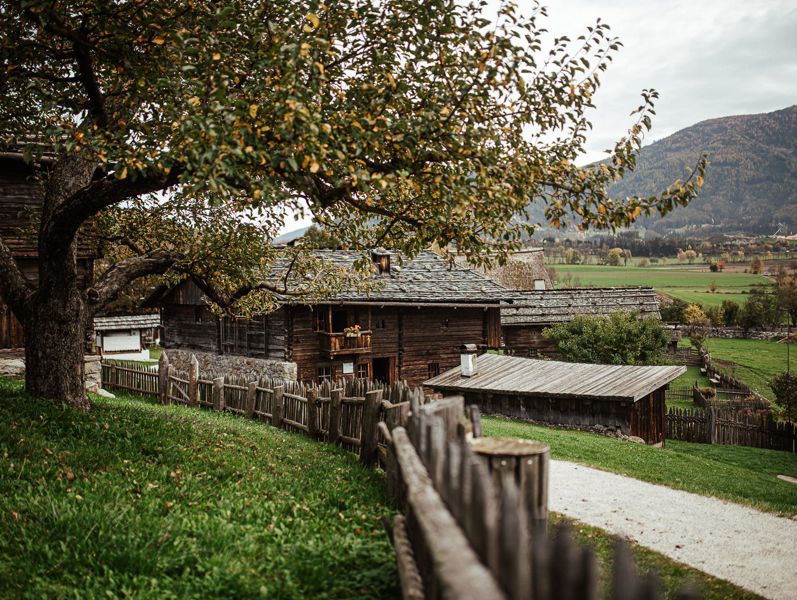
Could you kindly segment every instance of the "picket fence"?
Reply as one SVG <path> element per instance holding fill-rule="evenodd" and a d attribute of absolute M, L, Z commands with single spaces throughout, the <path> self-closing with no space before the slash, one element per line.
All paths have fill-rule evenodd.
<path fill-rule="evenodd" d="M 797 452 L 797 428 L 793 422 L 776 421 L 769 413 L 757 413 L 732 409 L 724 410 L 710 405 L 706 408 L 685 409 L 677 408 L 669 408 L 666 417 L 666 438 L 690 442 L 745 446 L 793 452 Z"/>

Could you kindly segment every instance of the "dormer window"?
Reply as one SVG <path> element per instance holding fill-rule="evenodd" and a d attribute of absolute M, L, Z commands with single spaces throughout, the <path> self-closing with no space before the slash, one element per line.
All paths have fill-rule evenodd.
<path fill-rule="evenodd" d="M 378 274 L 389 274 L 391 269 L 390 260 L 390 253 L 383 248 L 378 248 L 373 250 L 371 254 L 372 260 L 376 267 Z"/>

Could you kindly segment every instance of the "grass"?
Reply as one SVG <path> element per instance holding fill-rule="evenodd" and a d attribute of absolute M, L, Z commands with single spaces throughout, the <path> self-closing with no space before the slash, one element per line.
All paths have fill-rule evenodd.
<path fill-rule="evenodd" d="M 691 582 L 701 593 L 703 600 L 742 600 L 760 598 L 755 594 L 742 589 L 732 584 L 670 559 L 654 551 L 632 543 L 631 548 L 637 568 L 640 573 L 654 572 L 658 576 L 665 598 L 674 598 L 678 589 L 687 581 Z M 603 589 L 608 589 L 611 584 L 611 577 L 614 554 L 614 546 L 619 537 L 599 529 L 554 513 L 551 517 L 551 522 L 567 524 L 577 541 L 590 546 L 595 550 L 598 561 L 599 576 Z"/>
<path fill-rule="evenodd" d="M 750 505 L 762 510 L 789 515 L 797 515 L 797 485 L 777 479 L 778 473 L 797 477 L 797 455 L 780 451 L 734 446 L 697 444 L 668 440 L 664 449 L 627 442 L 595 434 L 540 426 L 524 422 L 492 417 L 484 417 L 484 435 L 534 439 L 550 445 L 552 458 L 572 461 L 678 489 Z"/>
<path fill-rule="evenodd" d="M 165 407 L 127 396 L 114 399 L 94 398 L 94 409 L 86 414 L 36 401 L 22 393 L 20 382 L 0 378 L 0 597 L 11 597 L 304 598 L 395 597 L 399 590 L 392 548 L 380 524 L 378 516 L 392 512 L 384 504 L 382 474 L 361 468 L 354 454 L 255 422 L 226 415 L 177 407 Z"/>
<path fill-rule="evenodd" d="M 732 300 L 740 304 L 746 301 L 746 292 L 756 285 L 771 285 L 771 280 L 763 275 L 727 271 L 711 273 L 706 265 L 681 265 L 672 264 L 663 266 L 654 266 L 643 268 L 632 266 L 582 265 L 554 265 L 559 275 L 571 274 L 578 279 L 581 286 L 619 287 L 624 286 L 650 286 L 674 298 L 679 298 L 687 302 L 697 302 L 705 306 L 718 305 L 725 299 Z M 717 286 L 717 293 L 709 293 L 709 286 L 714 281 Z"/>
<path fill-rule="evenodd" d="M 687 371 L 672 382 L 670 387 L 678 387 L 687 386 L 692 387 L 696 382 L 698 386 L 703 387 L 711 385 L 711 383 L 707 376 L 701 372 L 701 367 L 695 366 L 687 366 Z"/>

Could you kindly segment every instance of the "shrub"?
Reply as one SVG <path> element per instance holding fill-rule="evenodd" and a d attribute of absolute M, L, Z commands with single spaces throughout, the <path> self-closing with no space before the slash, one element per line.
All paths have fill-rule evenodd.
<path fill-rule="evenodd" d="M 775 403 L 783 410 L 782 414 L 790 421 L 797 420 L 797 375 L 789 372 L 785 372 L 777 375 L 770 381 L 770 386 L 775 396 Z"/>

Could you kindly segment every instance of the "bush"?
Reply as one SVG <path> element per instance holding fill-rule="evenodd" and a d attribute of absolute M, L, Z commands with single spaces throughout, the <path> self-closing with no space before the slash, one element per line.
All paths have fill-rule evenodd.
<path fill-rule="evenodd" d="M 673 323 L 684 323 L 684 312 L 688 305 L 686 302 L 680 299 L 675 299 L 667 305 L 662 305 L 660 309 L 661 317 L 663 321 Z"/>
<path fill-rule="evenodd" d="M 782 415 L 790 421 L 797 420 L 797 375 L 785 372 L 774 377 L 770 382 L 770 386 L 775 396 L 775 402 L 782 410 Z"/>
<path fill-rule="evenodd" d="M 569 322 L 558 324 L 543 331 L 545 337 L 555 343 L 563 359 L 571 362 L 628 365 L 662 364 L 665 360 L 665 353 L 669 335 L 656 317 L 639 318 L 638 313 L 624 312 L 617 312 L 608 317 L 599 317 L 580 315 Z"/>

